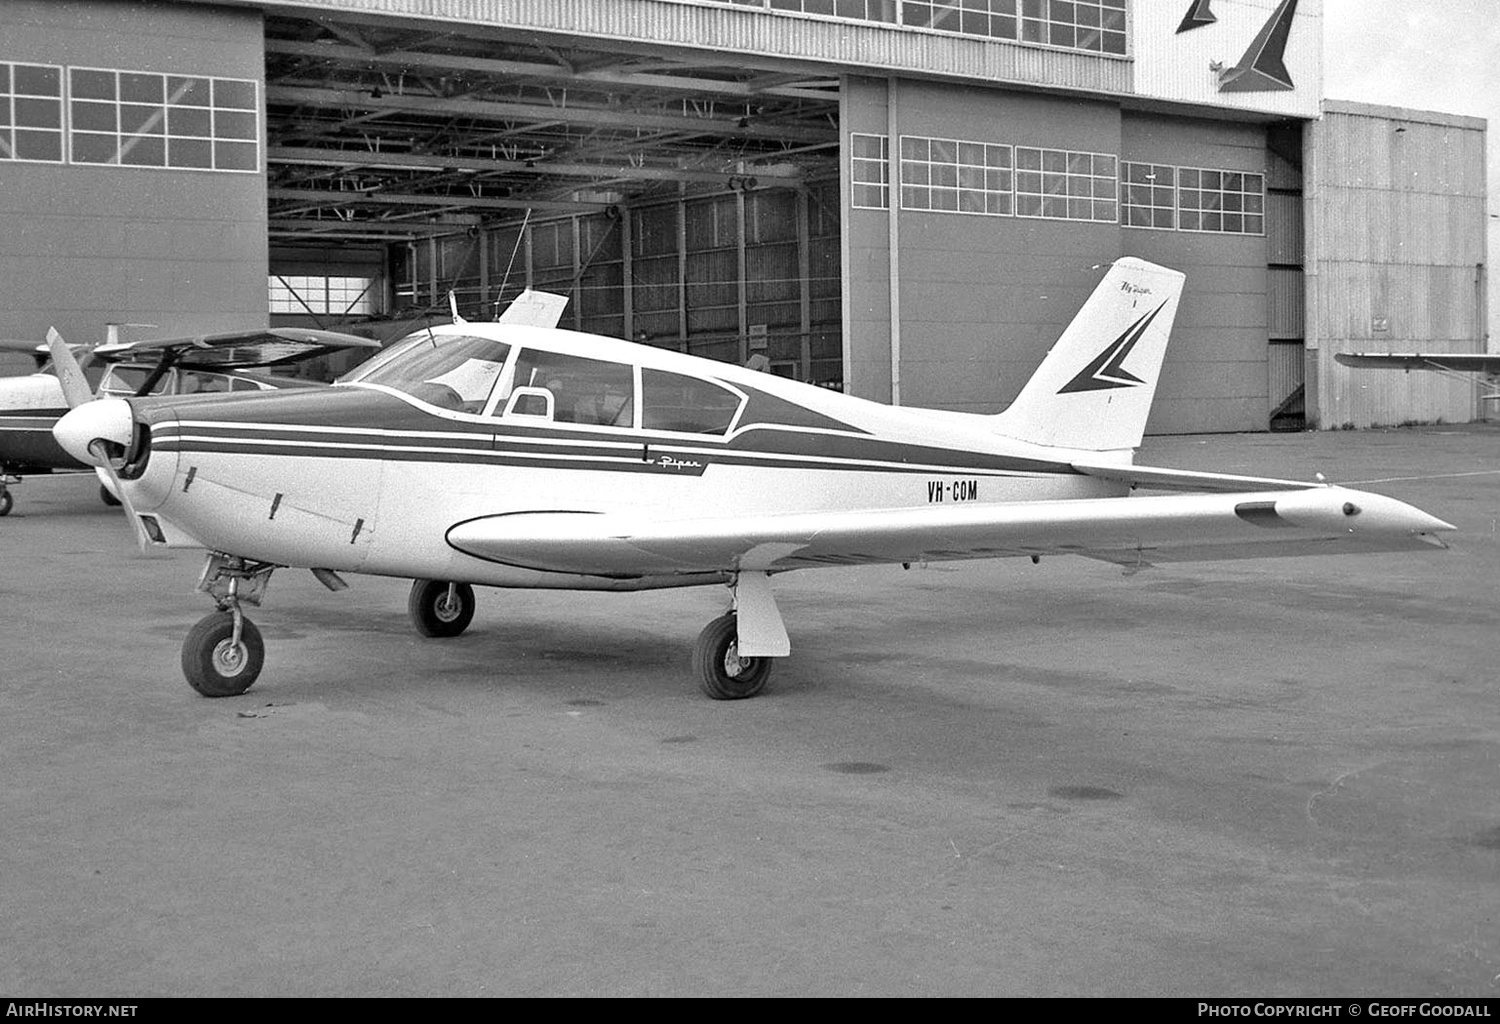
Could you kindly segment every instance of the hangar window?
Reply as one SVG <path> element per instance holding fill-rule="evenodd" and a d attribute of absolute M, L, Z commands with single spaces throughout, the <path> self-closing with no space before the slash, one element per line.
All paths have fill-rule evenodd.
<path fill-rule="evenodd" d="M 348 277 L 305 275 L 273 275 L 268 278 L 270 313 L 299 314 L 369 315 L 378 312 L 375 299 L 375 279 L 370 277 Z"/>
<path fill-rule="evenodd" d="M 852 133 L 850 139 L 852 197 L 852 207 L 867 209 L 887 209 L 889 204 L 889 159 L 888 138 L 883 135 Z"/>
<path fill-rule="evenodd" d="M 1264 178 L 1263 174 L 1199 168 L 1179 168 L 1178 177 L 1179 229 L 1186 231 L 1255 235 L 1264 235 Z"/>
<path fill-rule="evenodd" d="M 767 10 L 877 22 L 994 39 L 1015 40 L 1049 46 L 1116 55 L 1126 54 L 1126 0 L 717 0 L 731 5 L 763 8 Z"/>
<path fill-rule="evenodd" d="M 1176 228 L 1176 168 L 1172 166 L 1130 162 L 1121 162 L 1121 176 L 1123 185 L 1122 218 L 1125 226 L 1164 229 L 1170 230 Z"/>
<path fill-rule="evenodd" d="M 1025 147 L 1015 147 L 1016 216 L 1115 223 L 1117 220 L 1117 159 L 1114 155 Z"/>
<path fill-rule="evenodd" d="M 259 105 L 256 82 L 249 80 L 85 68 L 69 68 L 70 154 L 72 163 L 244 172 L 259 172 Z"/>
<path fill-rule="evenodd" d="M 1012 150 L 1010 146 L 978 142 L 908 136 L 901 136 L 901 194 L 903 209 L 949 212 L 1008 217 L 1013 211 Z"/>
<path fill-rule="evenodd" d="M 0 160 L 62 163 L 62 70 L 59 66 L 4 63 L 0 61 Z"/>

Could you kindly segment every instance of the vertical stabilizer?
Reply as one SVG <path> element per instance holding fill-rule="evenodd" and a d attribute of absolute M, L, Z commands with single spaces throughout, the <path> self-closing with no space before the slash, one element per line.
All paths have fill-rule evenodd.
<path fill-rule="evenodd" d="M 1131 257 L 1117 259 L 1010 407 L 995 417 L 995 432 L 1034 444 L 1092 451 L 1132 450 L 1141 443 L 1183 285 L 1185 274 Z"/>

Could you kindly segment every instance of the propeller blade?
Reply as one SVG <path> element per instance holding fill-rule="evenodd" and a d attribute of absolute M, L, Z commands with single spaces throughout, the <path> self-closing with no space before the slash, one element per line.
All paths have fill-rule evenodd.
<path fill-rule="evenodd" d="M 141 554 L 146 555 L 152 553 L 152 544 L 143 524 L 132 503 L 127 490 L 123 485 L 111 461 L 106 447 L 108 443 L 105 439 L 98 439 L 89 445 L 89 450 L 98 461 L 98 467 L 101 472 L 107 475 L 114 493 L 120 500 L 127 517 L 134 531 L 137 547 Z"/>
<path fill-rule="evenodd" d="M 95 398 L 78 362 L 64 340 L 54 328 L 48 328 L 48 346 L 70 409 L 75 409 Z M 107 438 L 96 438 L 88 444 L 87 449 L 99 470 L 106 474 L 115 496 L 119 498 L 135 536 L 137 547 L 142 554 L 150 554 L 152 547 L 150 539 L 111 460 Z"/>
<path fill-rule="evenodd" d="M 70 408 L 75 408 L 94 398 L 93 390 L 89 385 L 80 365 L 67 344 L 55 328 L 48 328 L 47 343 L 66 400 Z"/>

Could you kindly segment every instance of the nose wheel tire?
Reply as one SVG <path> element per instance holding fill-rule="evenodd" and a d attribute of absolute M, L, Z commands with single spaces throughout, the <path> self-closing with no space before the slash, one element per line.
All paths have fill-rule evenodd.
<path fill-rule="evenodd" d="M 12 509 L 14 504 L 14 499 L 8 488 L 0 485 L 0 516 L 8 515 Z"/>
<path fill-rule="evenodd" d="M 469 626 L 476 608 L 476 601 L 473 589 L 469 584 L 450 584 L 444 581 L 415 580 L 409 594 L 408 611 L 415 628 L 422 636 L 443 638 L 458 636 Z"/>
<path fill-rule="evenodd" d="M 241 694 L 255 682 L 263 666 L 264 646 L 260 632 L 250 620 L 242 618 L 240 641 L 234 642 L 234 613 L 227 611 L 219 611 L 211 614 L 198 622 L 189 633 L 182 648 L 182 669 L 187 680 L 194 690 L 206 697 L 223 697 Z"/>
<path fill-rule="evenodd" d="M 771 659 L 763 657 L 741 658 L 738 652 L 737 619 L 732 611 L 709 623 L 697 638 L 693 654 L 693 668 L 701 689 L 709 697 L 720 700 L 744 699 L 757 695 L 764 689 L 773 666 Z"/>

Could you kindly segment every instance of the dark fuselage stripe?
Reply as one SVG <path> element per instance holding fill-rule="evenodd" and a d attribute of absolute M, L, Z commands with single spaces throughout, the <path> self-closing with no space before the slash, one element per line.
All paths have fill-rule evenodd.
<path fill-rule="evenodd" d="M 355 446 L 266 444 L 254 442 L 228 442 L 199 439 L 186 440 L 166 439 L 152 441 L 155 452 L 252 454 L 275 457 L 313 457 L 335 459 L 525 466 L 529 467 L 677 473 L 676 469 L 658 464 L 657 459 L 666 456 L 716 465 L 825 471 L 854 471 L 914 474 L 958 474 L 989 477 L 1025 476 L 1074 473 L 1061 464 L 1052 467 L 1005 470 L 950 464 L 907 465 L 875 462 L 796 459 L 729 452 L 670 449 L 664 446 L 638 446 L 634 452 L 568 452 L 555 450 L 519 451 L 509 449 L 459 448 L 426 448 L 418 446 L 370 445 Z"/>
<path fill-rule="evenodd" d="M 640 433 L 537 438 L 485 433 L 460 436 L 420 431 L 246 427 L 200 422 L 180 424 L 157 423 L 153 428 L 153 445 L 169 450 L 239 451 L 283 455 L 304 454 L 335 458 L 400 458 L 418 455 L 425 461 L 442 461 L 446 451 L 459 461 L 547 456 L 569 462 L 581 459 L 650 461 L 656 455 L 673 455 L 730 465 L 849 469 L 923 473 L 954 472 L 999 476 L 1074 473 L 1067 464 L 890 441 L 783 431 L 765 432 L 755 447 L 742 443 L 647 436 Z"/>

